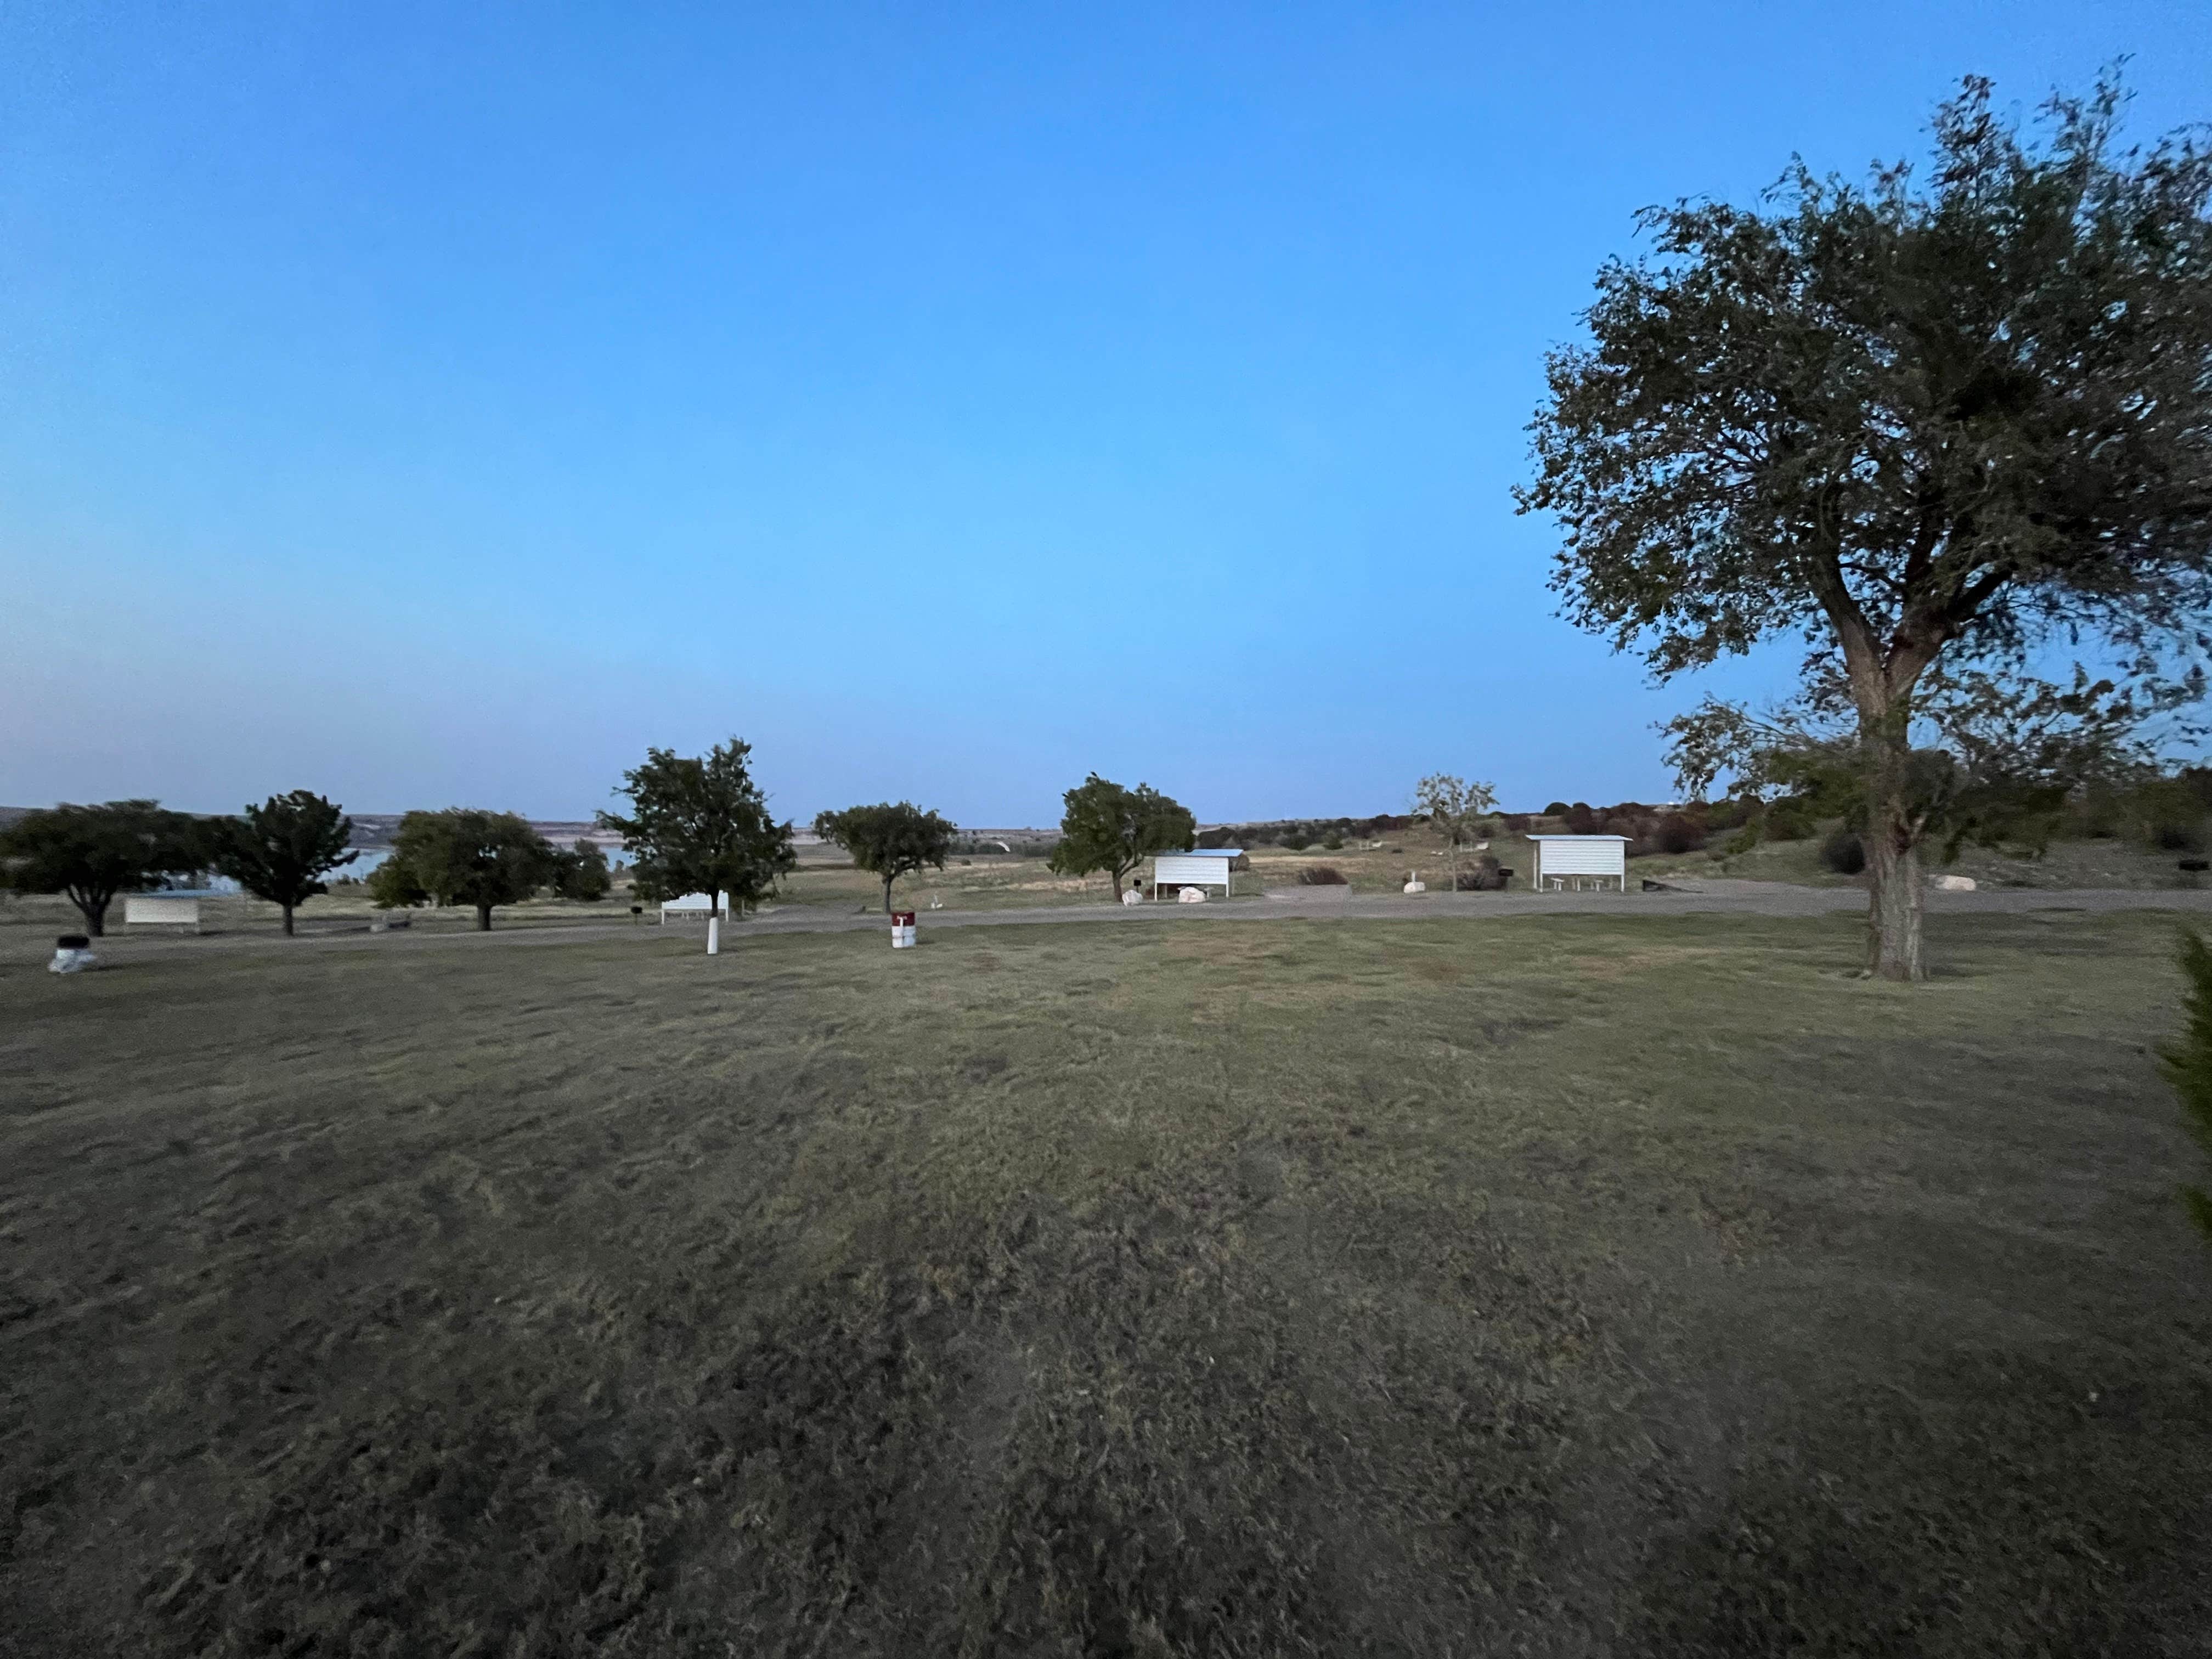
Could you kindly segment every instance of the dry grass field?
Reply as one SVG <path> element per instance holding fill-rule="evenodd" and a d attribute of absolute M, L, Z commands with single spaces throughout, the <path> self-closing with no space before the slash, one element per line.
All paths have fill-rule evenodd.
<path fill-rule="evenodd" d="M 1 957 L 0 1655 L 88 1655 L 2197 1654 L 2212 1632 L 2212 1261 L 2172 1199 L 2191 1159 L 2148 1050 L 2178 1020 L 2171 917 L 1935 917 L 1940 978 L 1916 991 L 1856 980 L 1857 924 L 1717 917 L 949 930 L 896 955 L 873 933 L 756 938 L 713 960 L 678 939 L 430 939 L 158 951 L 72 980 Z"/>

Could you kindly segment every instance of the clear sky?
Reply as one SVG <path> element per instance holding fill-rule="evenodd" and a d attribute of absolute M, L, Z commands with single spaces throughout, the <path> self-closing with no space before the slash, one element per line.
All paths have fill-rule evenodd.
<path fill-rule="evenodd" d="M 652 743 L 688 752 L 743 734 L 781 812 L 906 796 L 973 824 L 1047 823 L 1085 770 L 1156 784 L 1208 819 L 1400 811 L 1425 771 L 1495 779 L 1510 805 L 1668 794 L 1652 723 L 1695 700 L 1559 622 L 1545 586 L 1552 528 L 1512 513 L 1546 346 L 1570 337 L 1601 259 L 1632 250 L 1632 210 L 1685 194 L 1749 198 L 1798 151 L 1822 170 L 1919 151 L 1929 109 L 1968 71 L 2023 106 L 2128 53 L 2136 136 L 2212 116 L 2212 5 L 2186 3 L 1418 6 L 232 6 L 15 4 L 0 10 L 0 803 L 148 795 L 202 811 L 307 786 L 366 811 L 453 804 L 582 816 Z M 1711 677 L 1719 690 L 1757 690 L 1766 665 Z"/>

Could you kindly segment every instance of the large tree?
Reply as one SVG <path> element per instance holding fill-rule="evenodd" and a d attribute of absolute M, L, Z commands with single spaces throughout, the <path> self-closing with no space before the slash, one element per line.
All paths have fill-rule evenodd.
<path fill-rule="evenodd" d="M 556 853 L 555 873 L 550 885 L 557 896 L 571 901 L 596 902 L 605 898 L 613 885 L 613 878 L 605 850 L 589 839 L 577 838 L 568 851 Z"/>
<path fill-rule="evenodd" d="M 933 811 L 925 811 L 908 801 L 850 807 L 841 811 L 822 811 L 814 820 L 815 833 L 848 851 L 857 868 L 872 872 L 881 879 L 885 912 L 890 911 L 893 883 L 901 876 L 929 866 L 943 869 L 958 830 Z"/>
<path fill-rule="evenodd" d="M 1133 791 L 1092 773 L 1081 786 L 1065 792 L 1061 836 L 1049 859 L 1050 868 L 1061 873 L 1080 876 L 1103 870 L 1109 874 L 1115 899 L 1120 901 L 1123 879 L 1149 855 L 1192 848 L 1196 832 L 1194 814 L 1176 802 L 1144 783 Z"/>
<path fill-rule="evenodd" d="M 702 892 L 709 899 L 710 949 L 718 942 L 720 895 L 726 892 L 736 908 L 766 896 L 796 864 L 792 823 L 776 822 L 749 769 L 750 745 L 734 737 L 702 757 L 681 757 L 666 750 L 649 748 L 644 764 L 626 773 L 620 790 L 633 804 L 629 816 L 599 813 L 599 824 L 619 833 L 633 859 L 633 890 L 641 900 L 663 900 Z"/>
<path fill-rule="evenodd" d="M 65 894 L 81 912 L 88 935 L 104 936 L 106 911 L 116 895 L 156 885 L 167 877 L 188 874 L 208 866 L 211 850 L 206 825 L 188 815 L 162 809 L 153 800 L 131 799 L 33 811 L 0 834 L 0 880 L 19 893 Z"/>
<path fill-rule="evenodd" d="M 294 935 L 295 907 L 328 890 L 321 878 L 354 861 L 358 854 L 348 849 L 354 825 L 337 805 L 307 790 L 272 797 L 259 806 L 246 805 L 241 817 L 222 821 L 213 836 L 213 866 L 254 896 L 281 906 L 283 933 Z"/>
<path fill-rule="evenodd" d="M 1936 116 L 1934 167 L 1884 167 L 1863 187 L 1794 166 L 1757 210 L 1696 200 L 1643 214 L 1658 257 L 1605 266 L 1586 319 L 1591 340 L 1549 357 L 1550 398 L 1532 425 L 1540 476 L 1517 492 L 1522 509 L 1554 514 L 1565 537 L 1553 580 L 1572 621 L 1643 653 L 1659 680 L 1777 638 L 1804 641 L 1808 710 L 1842 710 L 1861 790 L 1871 884 L 1869 965 L 1886 978 L 1923 975 L 1917 724 L 1929 687 L 1974 684 L 2032 702 L 2052 689 L 2027 672 L 2059 646 L 2129 665 L 2140 689 L 2203 648 L 2212 562 L 2212 155 L 2186 136 L 2124 154 L 2114 148 L 2119 93 L 2104 83 L 2089 100 L 2053 100 L 2039 143 L 1992 112 L 1988 82 L 1972 79 Z"/>
<path fill-rule="evenodd" d="M 529 898 L 553 880 L 559 868 L 556 850 L 524 819 L 514 814 L 454 808 L 438 811 L 412 811 L 403 817 L 389 857 L 369 878 L 370 893 L 380 906 L 411 905 L 430 899 L 442 905 L 465 905 L 477 910 L 478 929 L 489 932 L 494 908 Z"/>

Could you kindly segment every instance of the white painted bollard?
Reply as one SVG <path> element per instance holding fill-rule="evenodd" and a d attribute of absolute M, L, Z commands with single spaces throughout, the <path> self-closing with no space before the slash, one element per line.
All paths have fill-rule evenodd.
<path fill-rule="evenodd" d="M 707 933 L 707 954 L 710 955 L 719 955 L 720 945 L 720 914 L 709 915 Z"/>
<path fill-rule="evenodd" d="M 913 947 L 917 942 L 916 914 L 912 911 L 894 911 L 891 915 L 892 926 L 892 943 L 895 949 Z"/>

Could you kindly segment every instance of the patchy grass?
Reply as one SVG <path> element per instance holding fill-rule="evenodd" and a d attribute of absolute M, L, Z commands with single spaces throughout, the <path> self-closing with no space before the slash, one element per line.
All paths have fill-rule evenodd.
<path fill-rule="evenodd" d="M 763 937 L 711 960 L 679 939 L 162 953 L 77 980 L 0 969 L 0 1232 L 9 1270 L 0 1307 L 0 1654 L 1285 1653 L 2189 1653 L 2212 1626 L 2212 1266 L 2171 1198 L 2185 1144 L 2147 1048 L 2177 1018 L 2168 921 L 2068 915 L 1930 919 L 1947 974 L 1917 992 L 1857 979 L 1854 921 L 1575 918 L 1191 929 L 958 929 L 896 956 L 871 934 Z"/>

